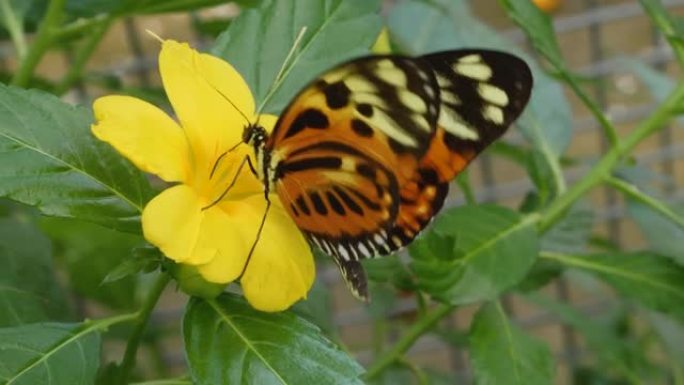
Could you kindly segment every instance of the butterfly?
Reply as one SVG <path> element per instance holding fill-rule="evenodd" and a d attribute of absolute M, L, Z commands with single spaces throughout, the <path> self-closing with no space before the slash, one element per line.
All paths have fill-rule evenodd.
<path fill-rule="evenodd" d="M 246 125 L 242 141 L 253 147 L 256 163 L 250 166 L 264 185 L 267 201 L 269 192 L 276 192 L 291 217 L 310 243 L 333 257 L 352 293 L 363 301 L 368 299 L 367 280 L 360 260 L 394 252 L 409 244 L 429 223 L 442 207 L 448 192 L 450 181 L 490 144 L 502 135 L 523 110 L 530 97 L 533 81 L 529 67 L 522 59 L 508 53 L 478 49 L 463 49 L 412 57 L 397 55 L 368 56 L 351 60 L 325 72 L 302 89 L 282 112 L 270 136 L 258 123 Z"/>

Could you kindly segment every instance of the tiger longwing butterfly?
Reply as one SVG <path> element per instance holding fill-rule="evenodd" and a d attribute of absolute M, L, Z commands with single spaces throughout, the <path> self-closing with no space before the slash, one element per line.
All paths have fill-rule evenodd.
<path fill-rule="evenodd" d="M 533 81 L 530 69 L 522 59 L 507 53 L 476 48 L 435 53 L 415 58 L 397 55 L 369 56 L 346 62 L 324 73 L 302 90 L 284 110 L 270 135 L 257 123 L 248 125 L 244 130 L 243 141 L 254 148 L 256 167 L 250 165 L 265 187 L 265 195 L 275 190 L 293 220 L 311 243 L 333 257 L 353 295 L 364 300 L 368 299 L 366 278 L 360 260 L 394 252 L 410 243 L 440 210 L 447 195 L 449 182 L 492 142 L 501 136 L 522 111 L 529 100 Z"/>

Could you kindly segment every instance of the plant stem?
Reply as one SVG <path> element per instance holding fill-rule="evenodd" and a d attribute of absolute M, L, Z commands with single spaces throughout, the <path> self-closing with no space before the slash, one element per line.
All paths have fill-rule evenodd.
<path fill-rule="evenodd" d="M 25 57 L 27 48 L 23 27 L 23 17 L 19 17 L 9 3 L 10 0 L 0 0 L 0 10 L 3 16 L 5 26 L 10 36 L 16 50 L 17 56 L 20 60 Z"/>
<path fill-rule="evenodd" d="M 68 91 L 81 76 L 84 67 L 101 40 L 109 28 L 114 18 L 109 17 L 104 19 L 96 26 L 82 46 L 80 46 L 67 72 L 56 86 L 54 92 L 57 95 L 61 95 Z"/>
<path fill-rule="evenodd" d="M 646 138 L 663 127 L 678 109 L 678 105 L 684 101 L 684 84 L 680 84 L 647 119 L 643 121 L 617 146 L 610 149 L 579 182 L 574 185 L 564 194 L 557 199 L 542 213 L 542 217 L 539 223 L 539 228 L 542 233 L 550 229 L 552 225 L 562 218 L 566 211 L 580 198 L 592 188 L 607 178 L 615 165 L 637 145 Z"/>
<path fill-rule="evenodd" d="M 440 320 L 452 312 L 455 306 L 448 304 L 439 304 L 432 312 L 426 313 L 424 317 L 420 318 L 401 338 L 391 349 L 374 361 L 365 374 L 365 379 L 369 380 L 377 376 L 385 369 L 400 358 L 413 344 L 420 336 L 430 329 Z"/>
<path fill-rule="evenodd" d="M 605 179 L 606 183 L 627 195 L 637 201 L 649 207 L 678 226 L 684 231 L 684 218 L 681 217 L 664 204 L 658 200 L 653 198 L 639 190 L 638 187 L 615 177 L 610 176 Z"/>
<path fill-rule="evenodd" d="M 677 36 L 677 32 L 673 24 L 672 19 L 668 16 L 667 11 L 659 1 L 656 3 L 650 1 L 640 0 L 641 5 L 652 20 L 655 23 L 666 38 L 672 48 L 680 67 L 684 68 L 684 46 L 681 40 L 682 36 Z"/>
<path fill-rule="evenodd" d="M 40 23 L 33 43 L 25 56 L 21 61 L 19 67 L 12 80 L 13 85 L 21 87 L 27 87 L 40 60 L 53 42 L 53 37 L 58 25 L 62 22 L 64 7 L 67 0 L 50 0 L 48 6 L 45 16 Z"/>
<path fill-rule="evenodd" d="M 614 126 L 608 119 L 599 106 L 587 95 L 567 69 L 558 67 L 556 68 L 559 72 L 559 76 L 575 93 L 590 111 L 595 118 L 599 123 L 611 147 L 616 147 L 618 143 L 618 136 Z"/>
<path fill-rule="evenodd" d="M 135 365 L 137 350 L 152 311 L 166 286 L 172 277 L 167 273 L 161 273 L 153 285 L 144 301 L 140 310 L 137 315 L 135 328 L 129 337 L 119 373 L 118 383 L 122 385 L 127 384 L 130 373 Z"/>

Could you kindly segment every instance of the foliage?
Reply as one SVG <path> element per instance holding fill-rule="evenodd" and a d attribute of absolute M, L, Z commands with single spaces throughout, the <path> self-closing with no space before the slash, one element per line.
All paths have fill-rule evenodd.
<path fill-rule="evenodd" d="M 475 384 L 549 384 L 559 375 L 547 340 L 531 335 L 505 312 L 508 293 L 549 313 L 582 338 L 592 355 L 571 373 L 577 383 L 684 383 L 684 284 L 684 211 L 681 202 L 668 202 L 652 182 L 658 177 L 634 164 L 631 155 L 635 147 L 670 124 L 675 124 L 684 104 L 684 85 L 633 59 L 624 59 L 624 68 L 642 80 L 658 106 L 623 137 L 564 60 L 549 17 L 527 0 L 499 0 L 500 8 L 524 31 L 536 55 L 524 51 L 478 20 L 464 0 L 402 0 L 381 13 L 381 0 L 238 0 L 238 15 L 208 21 L 195 19 L 193 26 L 203 36 L 217 36 L 208 51 L 232 63 L 249 83 L 261 112 L 279 113 L 298 90 L 320 72 L 351 57 L 368 54 L 384 24 L 395 52 L 413 55 L 471 45 L 508 51 L 524 57 L 532 69 L 536 84 L 529 105 L 515 127 L 524 143 L 500 142 L 488 154 L 512 161 L 528 173 L 529 191 L 518 207 L 476 203 L 467 173 L 457 180 L 467 194 L 467 205 L 444 209 L 425 233 L 410 246 L 406 255 L 365 262 L 375 302 L 366 309 L 373 323 L 373 355 L 365 370 L 348 351 L 331 310 L 334 295 L 320 278 L 307 299 L 286 312 L 267 314 L 252 309 L 237 293 L 224 293 L 212 300 L 189 298 L 182 324 L 188 375 L 140 384 L 308 383 L 435 384 L 454 383 L 453 375 L 436 372 L 412 361 L 406 352 L 428 332 L 453 348 L 467 350 Z M 86 65 L 109 29 L 124 18 L 173 12 L 189 13 L 224 2 L 216 0 L 126 1 L 102 0 L 0 0 L 0 37 L 15 46 L 16 70 L 0 74 L 9 84 L 0 84 L 0 367 L 0 382 L 11 384 L 122 384 L 152 376 L 135 366 L 139 345 L 155 350 L 161 330 L 147 330 L 150 315 L 177 268 L 143 240 L 140 227 L 141 210 L 155 193 L 154 183 L 91 133 L 92 113 L 87 107 L 74 106 L 58 98 L 79 83 L 159 101 L 163 97 L 158 86 L 129 87 L 122 80 L 88 71 Z M 573 137 L 571 109 L 565 91 L 572 92 L 592 114 L 609 146 L 577 181 L 565 181 L 566 151 Z M 598 187 L 612 188 L 625 198 L 627 210 L 649 245 L 644 250 L 623 250 L 599 237 L 597 211 L 587 196 Z M 588 318 L 581 309 L 552 300 L 540 292 L 547 284 L 560 280 L 590 290 L 609 288 L 615 296 L 601 318 Z M 641 0 L 644 11 L 670 44 L 677 63 L 684 66 L 684 25 L 657 0 Z M 48 51 L 69 50 L 73 61 L 61 78 L 46 81 L 35 70 Z M 466 305 L 479 306 L 470 325 L 459 328 L 441 322 Z M 104 342 L 124 338 L 127 347 L 121 360 L 106 362 L 100 353 Z M 110 316 L 91 321 L 81 312 L 84 300 L 105 310 Z M 417 310 L 398 321 L 388 320 L 396 308 L 407 303 Z M 397 337 L 389 347 L 389 329 Z M 168 376 L 163 366 L 157 375 Z"/>

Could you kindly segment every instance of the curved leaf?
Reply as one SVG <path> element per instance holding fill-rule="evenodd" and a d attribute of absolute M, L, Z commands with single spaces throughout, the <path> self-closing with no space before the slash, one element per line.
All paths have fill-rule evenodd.
<path fill-rule="evenodd" d="M 411 267 L 418 279 L 419 287 L 437 299 L 454 304 L 463 304 L 494 299 L 505 290 L 519 282 L 526 274 L 536 259 L 539 248 L 539 243 L 534 225 L 537 217 L 533 216 L 524 217 L 515 212 L 503 207 L 490 205 L 460 207 L 443 212 L 436 220 L 432 230 L 414 242 L 409 248 L 412 258 Z"/>
<path fill-rule="evenodd" d="M 265 313 L 254 310 L 240 297 L 230 294 L 224 294 L 213 301 L 206 301 L 194 298 L 189 302 L 183 322 L 183 328 L 186 352 L 193 379 L 196 384 L 293 384 L 363 384 L 358 378 L 363 369 L 352 359 L 321 335 L 317 327 L 291 313 Z"/>
<path fill-rule="evenodd" d="M 90 133 L 91 112 L 83 108 L 71 106 L 46 93 L 0 85 L 0 150 L 0 195 L 36 207 L 48 215 L 83 219 L 126 232 L 140 232 L 139 216 L 144 204 L 151 196 L 151 190 L 145 177 L 107 145 L 96 140 Z"/>
<path fill-rule="evenodd" d="M 99 364 L 100 344 L 99 334 L 93 332 L 93 328 L 85 327 L 80 324 L 35 324 L 11 328 L 0 329 L 0 383 L 7 385 L 65 385 L 93 385 Z"/>
<path fill-rule="evenodd" d="M 543 252 L 542 257 L 559 262 L 570 267 L 579 268 L 595 275 L 612 286 L 624 296 L 635 300 L 645 306 L 674 316 L 684 320 L 684 275 L 684 268 L 665 257 L 645 252 L 581 255 L 566 255 L 547 252 Z"/>
<path fill-rule="evenodd" d="M 64 320 L 69 314 L 66 298 L 57 283 L 53 274 L 50 242 L 39 232 L 27 223 L 11 219 L 0 219 L 0 277 L 0 327 L 15 326 L 23 324 L 51 320 Z"/>
<path fill-rule="evenodd" d="M 299 89 L 323 71 L 343 61 L 366 53 L 375 41 L 381 28 L 379 0 L 265 0 L 259 8 L 245 10 L 217 40 L 212 53 L 230 62 L 240 73 L 250 86 L 259 105 L 264 104 L 264 112 L 276 113 L 283 109 Z M 275 84 L 273 96 L 266 96 L 296 39 L 302 27 L 307 27 L 306 32 L 290 61 L 282 73 L 282 81 Z"/>
<path fill-rule="evenodd" d="M 549 348 L 543 343 L 527 335 L 516 326 L 510 323 L 500 304 L 496 303 L 483 306 L 476 315 L 473 321 L 469 335 L 470 359 L 474 370 L 475 383 L 479 385 L 490 384 L 500 384 L 504 382 L 511 385 L 545 385 L 553 383 L 554 363 Z"/>

